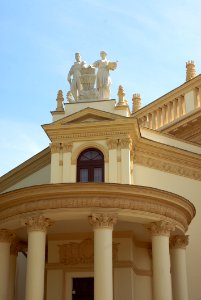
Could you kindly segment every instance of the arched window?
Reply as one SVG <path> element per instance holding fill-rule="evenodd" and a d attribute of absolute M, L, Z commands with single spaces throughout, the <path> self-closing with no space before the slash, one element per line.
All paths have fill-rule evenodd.
<path fill-rule="evenodd" d="M 83 151 L 79 156 L 77 162 L 77 181 L 80 182 L 103 182 L 104 180 L 104 157 L 101 151 L 98 150 L 93 148 L 91 148 Z"/>

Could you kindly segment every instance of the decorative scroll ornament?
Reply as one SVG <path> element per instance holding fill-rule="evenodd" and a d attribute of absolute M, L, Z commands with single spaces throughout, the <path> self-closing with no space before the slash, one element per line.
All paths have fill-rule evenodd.
<path fill-rule="evenodd" d="M 10 230 L 4 229 L 0 229 L 0 242 L 11 243 L 12 241 L 15 237 L 15 233 L 11 232 Z"/>
<path fill-rule="evenodd" d="M 101 213 L 93 213 L 95 214 L 91 214 L 93 215 L 89 217 L 89 222 L 93 227 L 94 229 L 99 228 L 108 228 L 113 229 L 113 225 L 117 222 L 117 214 Z"/>
<path fill-rule="evenodd" d="M 169 236 L 171 231 L 174 231 L 175 229 L 175 225 L 172 223 L 171 223 L 164 221 L 158 221 L 160 222 L 156 222 L 150 223 L 147 227 L 147 229 L 151 231 L 152 236 Z"/>
<path fill-rule="evenodd" d="M 170 247 L 174 249 L 185 249 L 189 242 L 189 236 L 187 235 L 174 235 L 176 236 L 172 236 L 170 239 Z"/>
<path fill-rule="evenodd" d="M 63 152 L 67 153 L 65 152 L 72 152 L 72 150 L 73 144 L 71 143 L 62 143 L 62 146 Z"/>
<path fill-rule="evenodd" d="M 124 138 L 120 140 L 121 149 L 125 149 L 130 148 L 131 151 L 132 144 L 132 140 L 129 138 Z"/>
<path fill-rule="evenodd" d="M 118 140 L 116 139 L 111 139 L 107 141 L 108 148 L 111 150 L 112 149 L 117 149 L 118 144 Z"/>
<path fill-rule="evenodd" d="M 94 260 L 94 244 L 92 239 L 86 239 L 79 243 L 73 242 L 61 245 L 58 245 L 59 249 L 59 259 L 61 264 L 70 265 L 78 265 L 82 264 L 86 265 L 89 264 L 93 264 Z M 115 243 L 114 242 L 112 246 L 113 248 L 113 262 L 117 262 L 118 249 L 118 245 L 120 244 Z"/>
<path fill-rule="evenodd" d="M 50 146 L 52 155 L 54 153 L 59 153 L 60 151 L 60 143 L 51 143 Z"/>
<path fill-rule="evenodd" d="M 25 221 L 25 225 L 27 226 L 27 230 L 28 232 L 35 231 L 39 231 L 46 232 L 48 227 L 50 227 L 54 222 L 48 218 L 43 217 L 45 216 L 39 215 L 41 216 L 31 216 L 26 218 Z"/>

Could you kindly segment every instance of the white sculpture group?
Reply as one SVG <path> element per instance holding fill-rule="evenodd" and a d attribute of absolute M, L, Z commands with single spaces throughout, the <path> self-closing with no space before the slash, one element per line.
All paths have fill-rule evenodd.
<path fill-rule="evenodd" d="M 75 57 L 76 61 L 75 62 L 69 71 L 67 79 L 70 85 L 70 92 L 68 92 L 68 98 L 69 102 L 75 101 L 89 99 L 99 99 L 101 100 L 110 99 L 110 90 L 111 80 L 109 72 L 111 70 L 115 70 L 117 66 L 117 62 L 111 62 L 106 59 L 107 54 L 104 50 L 100 52 L 101 59 L 96 61 L 91 65 L 87 65 L 85 61 L 82 61 L 79 53 L 75 53 Z M 98 69 L 97 74 L 95 74 L 96 68 Z M 96 89 L 94 87 L 96 81 Z"/>

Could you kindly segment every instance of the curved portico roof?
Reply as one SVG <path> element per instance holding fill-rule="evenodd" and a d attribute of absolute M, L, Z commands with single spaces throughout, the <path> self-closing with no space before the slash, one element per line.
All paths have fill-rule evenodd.
<path fill-rule="evenodd" d="M 32 186 L 1 194 L 0 197 L 0 228 L 18 229 L 22 224 L 22 219 L 28 215 L 35 213 L 44 215 L 56 220 L 64 218 L 66 219 L 74 214 L 84 213 L 90 215 L 92 212 L 102 210 L 113 211 L 117 213 L 119 219 L 142 223 L 146 224 L 150 222 L 162 220 L 174 223 L 176 227 L 183 232 L 187 231 L 188 226 L 195 215 L 195 208 L 191 202 L 182 197 L 172 193 L 154 188 L 134 185 L 105 183 L 65 183 L 61 184 L 49 184 Z"/>

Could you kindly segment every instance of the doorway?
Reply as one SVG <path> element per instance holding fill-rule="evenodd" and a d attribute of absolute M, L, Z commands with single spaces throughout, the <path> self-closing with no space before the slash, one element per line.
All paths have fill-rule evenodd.
<path fill-rule="evenodd" d="M 82 278 L 72 278 L 73 280 L 72 298 L 72 300 L 93 300 L 94 298 L 94 278 L 92 277 L 84 277 Z"/>

